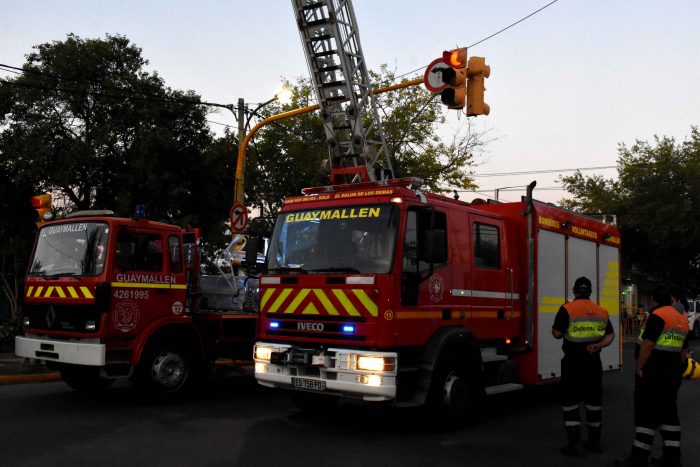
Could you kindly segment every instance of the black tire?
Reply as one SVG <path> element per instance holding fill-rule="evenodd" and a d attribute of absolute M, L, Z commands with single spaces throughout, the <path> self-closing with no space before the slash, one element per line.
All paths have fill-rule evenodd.
<path fill-rule="evenodd" d="M 110 378 L 106 378 L 101 376 L 99 367 L 79 365 L 61 364 L 58 368 L 62 378 L 66 384 L 75 390 L 83 393 L 90 394 L 99 393 L 104 391 L 116 381 Z"/>
<path fill-rule="evenodd" d="M 170 398 L 177 398 L 190 393 L 199 375 L 201 366 L 196 360 L 192 352 L 185 347 L 163 343 L 157 341 L 148 345 L 136 367 L 133 378 L 134 383 L 138 389 L 149 395 Z"/>
<path fill-rule="evenodd" d="M 485 395 L 483 385 L 480 362 L 476 353 L 479 350 L 469 353 L 464 351 L 452 350 L 441 355 L 434 369 L 431 385 L 426 402 L 426 408 L 430 417 L 435 418 L 450 428 L 474 421 L 480 417 L 480 409 Z"/>
<path fill-rule="evenodd" d="M 298 391 L 296 391 L 291 393 L 291 397 L 292 403 L 306 415 L 317 417 L 329 414 L 329 410 L 336 406 L 339 401 L 339 397 L 335 396 Z"/>

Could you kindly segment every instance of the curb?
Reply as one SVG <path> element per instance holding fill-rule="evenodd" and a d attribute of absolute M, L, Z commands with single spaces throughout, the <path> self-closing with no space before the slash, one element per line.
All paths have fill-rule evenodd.
<path fill-rule="evenodd" d="M 41 382 L 56 381 L 61 380 L 61 376 L 57 371 L 52 373 L 32 374 L 2 375 L 0 375 L 0 385 L 7 384 L 26 383 L 37 382 Z"/>

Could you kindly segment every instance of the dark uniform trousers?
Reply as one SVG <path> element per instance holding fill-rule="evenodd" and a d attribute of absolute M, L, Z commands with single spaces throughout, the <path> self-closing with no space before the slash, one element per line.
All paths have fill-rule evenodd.
<path fill-rule="evenodd" d="M 634 397 L 635 439 L 633 446 L 633 455 L 641 457 L 648 456 L 652 448 L 655 432 L 658 427 L 663 443 L 663 460 L 673 463 L 680 462 L 680 452 L 681 430 L 677 407 L 677 394 L 681 383 L 677 367 L 673 365 L 660 366 L 656 367 L 648 365 L 645 369 L 643 379 L 636 375 Z"/>
<path fill-rule="evenodd" d="M 586 422 L 589 442 L 600 443 L 602 416 L 602 366 L 600 353 L 590 354 L 584 353 L 564 356 L 561 364 L 562 374 L 561 378 L 563 419 L 568 437 L 571 443 L 577 443 L 581 435 L 581 423 L 580 402 L 585 402 Z"/>

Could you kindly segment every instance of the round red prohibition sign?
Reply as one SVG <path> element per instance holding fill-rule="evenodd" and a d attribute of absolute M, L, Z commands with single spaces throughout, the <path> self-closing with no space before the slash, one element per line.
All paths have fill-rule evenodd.
<path fill-rule="evenodd" d="M 451 67 L 442 58 L 436 59 L 428 65 L 424 74 L 424 84 L 427 89 L 432 92 L 440 92 L 449 86 L 442 81 L 442 70 L 446 69 Z"/>
<path fill-rule="evenodd" d="M 235 233 L 242 233 L 248 225 L 248 217 L 247 210 L 244 205 L 240 203 L 235 203 L 230 212 L 230 218 L 232 231 Z"/>

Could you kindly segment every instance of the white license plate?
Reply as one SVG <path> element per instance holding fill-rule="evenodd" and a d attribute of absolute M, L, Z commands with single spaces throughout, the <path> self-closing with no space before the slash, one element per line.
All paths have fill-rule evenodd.
<path fill-rule="evenodd" d="M 326 391 L 326 382 L 318 380 L 302 378 L 292 378 L 292 383 L 295 388 L 299 389 L 303 389 L 317 391 Z"/>

